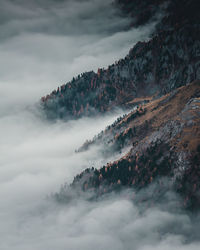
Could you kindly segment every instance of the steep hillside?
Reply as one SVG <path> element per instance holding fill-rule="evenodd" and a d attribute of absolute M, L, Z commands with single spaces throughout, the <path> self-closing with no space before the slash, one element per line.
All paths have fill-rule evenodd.
<path fill-rule="evenodd" d="M 163 181 L 161 177 L 166 177 L 170 182 L 171 187 L 173 188 L 183 196 L 185 206 L 193 208 L 200 206 L 200 196 L 199 192 L 200 184 L 200 170 L 199 166 L 200 160 L 200 81 L 196 81 L 186 86 L 181 87 L 160 98 L 141 105 L 124 117 L 120 119 L 110 126 L 91 142 L 87 142 L 82 148 L 83 150 L 95 143 L 102 144 L 107 151 L 115 152 L 128 146 L 132 148 L 121 158 L 104 166 L 98 170 L 89 168 L 74 178 L 71 188 L 78 188 L 98 196 L 117 189 L 118 190 L 124 186 L 139 190 L 157 181 L 159 186 L 162 190 Z M 69 188 L 56 195 L 58 199 L 62 199 L 67 196 Z"/>
<path fill-rule="evenodd" d="M 127 15 L 131 16 L 132 20 L 131 26 L 138 27 L 155 20 L 158 21 L 149 41 L 139 42 L 130 50 L 127 56 L 111 65 L 106 69 L 98 69 L 97 73 L 92 71 L 84 73 L 73 79 L 48 95 L 41 98 L 41 106 L 48 119 L 75 119 L 85 116 L 97 115 L 119 107 L 133 109 L 130 113 L 120 118 L 114 123 L 109 126 L 92 140 L 85 143 L 77 152 L 86 150 L 94 145 L 101 145 L 101 154 L 108 155 L 126 152 L 121 158 L 104 166 L 98 170 L 90 167 L 74 178 L 70 188 L 66 186 L 56 196 L 58 200 L 68 199 L 72 190 L 80 192 L 90 193 L 92 198 L 97 197 L 103 194 L 126 187 L 136 190 L 141 190 L 156 182 L 157 188 L 156 194 L 160 194 L 160 190 L 164 189 L 168 190 L 172 188 L 182 195 L 184 206 L 192 208 L 200 207 L 200 196 L 199 192 L 200 184 L 200 81 L 200 20 L 198 10 L 198 0 L 181 1 L 149 0 L 144 1 L 116 0 L 115 4 Z M 167 179 L 166 186 L 164 179 Z"/>
<path fill-rule="evenodd" d="M 178 87 L 200 78 L 200 23 L 199 16 L 197 12 L 198 6 L 196 0 L 184 1 L 164 1 L 166 0 L 148 1 L 123 1 L 119 0 L 115 2 L 122 10 L 133 18 L 133 25 L 137 26 L 146 23 L 158 13 L 162 11 L 163 17 L 157 25 L 157 28 L 152 35 L 152 39 L 147 42 L 139 42 L 132 48 L 127 56 L 105 69 L 99 69 L 97 73 L 91 72 L 84 73 L 75 78 L 70 82 L 59 87 L 50 94 L 41 98 L 42 107 L 48 118 L 63 118 L 68 119 L 97 114 L 110 110 L 117 106 L 123 107 L 126 103 L 134 98 L 152 94 L 163 95 Z"/>
<path fill-rule="evenodd" d="M 175 30 L 161 32 L 148 42 L 139 42 L 129 53 L 126 58 L 121 60 L 110 66 L 105 70 L 100 68 L 97 74 L 93 72 L 85 73 L 75 78 L 70 82 L 53 91 L 50 95 L 42 98 L 42 105 L 46 113 L 49 118 L 60 118 L 64 117 L 69 118 L 77 118 L 86 115 L 96 114 L 96 112 L 105 112 L 117 106 L 124 106 L 126 103 L 134 98 L 157 93 L 158 95 L 167 93 L 180 86 L 200 78 L 200 51 L 199 26 L 192 26 L 188 27 L 179 27 Z"/>

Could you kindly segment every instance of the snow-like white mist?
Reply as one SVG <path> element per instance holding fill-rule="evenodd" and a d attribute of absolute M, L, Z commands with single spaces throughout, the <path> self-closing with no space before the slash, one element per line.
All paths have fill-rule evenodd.
<path fill-rule="evenodd" d="M 128 50 L 139 40 L 147 39 L 153 27 L 153 23 L 140 29 L 128 29 L 130 20 L 119 16 L 116 9 L 111 7 L 111 0 L 41 0 L 0 0 L 0 156 L 0 250 L 24 250 L 121 249 L 198 249 L 198 243 L 186 242 L 188 232 L 192 232 L 192 223 L 186 214 L 178 215 L 158 209 L 150 209 L 142 216 L 138 207 L 126 198 L 111 196 L 97 202 L 89 202 L 82 200 L 78 200 L 66 205 L 60 205 L 45 199 L 46 196 L 57 191 L 64 182 L 70 183 L 75 175 L 85 168 L 93 166 L 100 167 L 103 160 L 99 158 L 98 151 L 94 148 L 87 152 L 77 154 L 73 153 L 86 139 L 90 139 L 108 125 L 113 122 L 119 113 L 93 119 L 86 118 L 77 121 L 49 123 L 43 119 L 35 104 L 41 97 L 78 74 L 88 70 L 95 70 L 99 67 L 104 67 L 127 54 Z M 175 235 L 169 231 L 161 230 L 172 227 L 177 224 L 185 229 Z"/>
<path fill-rule="evenodd" d="M 38 101 L 39 97 L 45 95 L 54 89 L 70 80 L 75 76 L 86 71 L 96 70 L 100 67 L 105 67 L 116 60 L 124 57 L 132 46 L 138 41 L 142 39 L 147 39 L 155 24 L 150 24 L 140 29 L 130 29 L 130 20 L 125 18 L 120 17 L 119 13 L 111 4 L 112 0 L 86 0 L 82 1 L 76 0 L 47 0 L 41 1 L 27 0 L 2 0 L 0 3 L 0 26 L 1 30 L 0 35 L 0 82 L 1 86 L 0 93 L 0 107 L 1 111 L 8 107 L 12 108 L 24 104 L 24 102 L 30 103 Z"/>

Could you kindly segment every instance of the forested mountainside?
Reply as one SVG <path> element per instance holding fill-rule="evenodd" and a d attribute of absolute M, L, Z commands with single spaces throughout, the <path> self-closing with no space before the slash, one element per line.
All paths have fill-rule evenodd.
<path fill-rule="evenodd" d="M 130 15 L 132 19 L 132 26 L 138 27 L 152 21 L 161 16 L 153 32 L 149 41 L 138 42 L 129 52 L 127 56 L 111 65 L 106 69 L 98 69 L 97 73 L 90 71 L 82 74 L 68 82 L 41 99 L 41 105 L 47 117 L 51 119 L 74 119 L 84 116 L 96 115 L 113 109 L 117 107 L 127 107 L 133 109 L 130 113 L 120 118 L 116 122 L 109 126 L 91 141 L 87 141 L 77 152 L 86 150 L 93 145 L 99 145 L 103 146 L 102 154 L 112 154 L 118 152 L 127 152 L 121 158 L 98 169 L 89 167 L 79 175 L 75 177 L 72 185 L 63 187 L 56 197 L 59 201 L 67 200 L 74 189 L 76 194 L 89 193 L 92 198 L 126 187 L 136 190 L 140 190 L 157 182 L 156 194 L 160 195 L 162 189 L 174 189 L 183 197 L 183 203 L 185 207 L 195 208 L 200 206 L 200 197 L 199 193 L 200 183 L 200 171 L 199 167 L 200 159 L 200 64 L 200 19 L 198 13 L 198 1 L 194 0 L 182 1 L 148 0 L 144 1 L 116 0 L 115 2 L 125 15 Z M 167 186 L 164 184 L 167 178 Z"/>
<path fill-rule="evenodd" d="M 126 187 L 134 188 L 134 190 L 140 190 L 155 182 L 159 185 L 158 193 L 165 187 L 163 177 L 171 181 L 167 189 L 172 188 L 182 195 L 183 199 L 183 206 L 193 208 L 199 207 L 200 203 L 200 195 L 199 191 L 200 185 L 200 170 L 199 166 L 200 158 L 200 81 L 195 81 L 188 85 L 179 88 L 156 100 L 149 101 L 145 104 L 139 106 L 138 108 L 109 126 L 92 141 L 85 143 L 81 150 L 85 150 L 93 144 L 103 145 L 104 151 L 112 153 L 119 151 L 125 147 L 130 147 L 127 153 L 121 158 L 113 162 L 111 162 L 99 169 L 89 168 L 75 177 L 71 187 L 80 193 L 83 191 L 90 193 L 93 198 L 106 193 Z M 71 189 L 67 186 L 56 195 L 57 200 L 65 200 L 69 199 Z"/>
<path fill-rule="evenodd" d="M 199 17 L 195 16 L 196 10 L 196 1 L 184 1 L 182 5 L 186 7 L 190 3 L 194 11 L 194 15 L 185 16 L 184 22 L 175 22 L 176 18 L 174 6 L 179 1 L 175 1 L 173 5 L 170 1 L 166 16 L 157 24 L 158 30 L 152 34 L 152 38 L 147 42 L 139 42 L 132 48 L 127 56 L 105 69 L 99 69 L 97 73 L 93 72 L 87 72 L 82 74 L 55 90 L 50 94 L 41 98 L 42 107 L 48 118 L 54 119 L 59 118 L 70 119 L 88 115 L 92 115 L 110 110 L 117 106 L 124 107 L 128 102 L 134 98 L 152 94 L 160 95 L 165 94 L 176 88 L 200 78 L 200 26 Z M 153 1 L 140 1 L 137 7 L 138 13 L 148 7 L 154 11 L 156 5 L 144 7 L 144 3 L 150 3 Z M 128 10 L 133 14 L 135 9 L 131 7 L 138 1 L 127 1 Z M 123 9 L 126 4 L 119 1 Z M 178 17 L 180 14 L 181 9 L 177 9 Z M 166 1 L 156 1 L 162 3 Z M 180 20 L 184 20 L 181 16 Z"/>

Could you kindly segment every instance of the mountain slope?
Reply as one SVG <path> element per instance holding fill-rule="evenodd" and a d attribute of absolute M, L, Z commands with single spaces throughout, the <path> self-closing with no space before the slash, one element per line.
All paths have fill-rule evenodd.
<path fill-rule="evenodd" d="M 104 145 L 108 150 L 117 151 L 127 146 L 132 147 L 122 158 L 110 163 L 98 170 L 94 169 L 87 169 L 79 175 L 75 177 L 71 187 L 73 188 L 80 188 L 84 191 L 91 192 L 98 196 L 123 187 L 130 187 L 139 190 L 158 180 L 160 188 L 164 185 L 161 177 L 166 177 L 170 180 L 171 186 L 183 196 L 185 206 L 192 207 L 199 207 L 200 203 L 200 196 L 199 192 L 200 184 L 200 171 L 199 167 L 200 157 L 200 81 L 196 81 L 186 86 L 182 87 L 158 99 L 149 102 L 141 106 L 110 126 L 95 140 L 87 146 L 91 146 L 91 144 L 100 143 Z M 61 200 L 68 194 L 68 188 L 56 196 Z"/>
<path fill-rule="evenodd" d="M 200 109 L 200 20 L 198 12 L 198 1 L 194 0 L 181 1 L 149 0 L 144 1 L 116 0 L 115 2 L 125 15 L 132 16 L 132 27 L 138 27 L 155 20 L 160 13 L 161 16 L 149 41 L 139 42 L 131 49 L 126 57 L 111 65 L 106 69 L 98 69 L 97 73 L 90 71 L 82 74 L 41 99 L 41 106 L 48 119 L 75 119 L 85 116 L 97 115 L 119 107 L 133 109 L 130 113 L 120 118 L 116 122 L 109 126 L 91 141 L 87 141 L 78 151 L 83 151 L 96 144 L 101 145 L 103 149 L 101 153 L 106 156 L 118 152 L 127 152 L 122 157 L 98 169 L 89 168 L 75 177 L 71 187 L 64 188 L 56 196 L 58 200 L 62 200 L 70 196 L 70 191 L 91 193 L 91 197 L 98 197 L 103 194 L 126 187 L 136 190 L 141 190 L 156 182 L 158 193 L 165 187 L 166 190 L 173 189 L 182 195 L 184 206 L 192 208 L 199 207 L 200 203 L 199 185 L 200 181 Z M 163 178 L 168 180 L 167 187 L 164 183 Z"/>
<path fill-rule="evenodd" d="M 104 112 L 112 109 L 117 106 L 123 107 L 126 103 L 134 98 L 152 94 L 163 95 L 178 87 L 200 78 L 200 19 L 198 13 L 198 1 L 194 0 L 184 1 L 171 1 L 159 0 L 155 1 L 149 0 L 148 1 L 128 0 L 124 1 L 116 0 L 117 6 L 123 10 L 126 15 L 131 15 L 133 21 L 133 26 L 145 24 L 161 11 L 163 16 L 158 23 L 150 41 L 137 43 L 125 58 L 120 60 L 106 69 L 99 69 L 97 73 L 91 72 L 84 73 L 75 78 L 70 82 L 60 87 L 41 99 L 41 105 L 48 118 L 54 119 L 59 118 L 72 119 Z"/>
<path fill-rule="evenodd" d="M 123 107 L 123 105 L 134 98 L 156 93 L 161 95 L 167 93 L 180 86 L 200 78 L 200 51 L 199 26 L 195 27 L 191 26 L 190 27 L 178 28 L 176 30 L 161 32 L 148 42 L 139 42 L 129 53 L 125 58 L 110 66 L 105 70 L 100 68 L 96 74 L 92 72 L 85 73 L 54 91 L 49 95 L 42 98 L 42 105 L 46 113 L 49 118 L 77 118 L 86 115 L 90 115 L 107 111 L 117 106 Z"/>

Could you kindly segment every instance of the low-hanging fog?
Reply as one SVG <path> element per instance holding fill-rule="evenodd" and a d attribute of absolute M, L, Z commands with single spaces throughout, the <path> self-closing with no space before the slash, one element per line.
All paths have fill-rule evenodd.
<path fill-rule="evenodd" d="M 158 208 L 150 208 L 142 215 L 138 206 L 123 196 L 117 197 L 113 195 L 97 202 L 89 202 L 82 200 L 77 200 L 67 205 L 60 205 L 45 198 L 50 194 L 58 191 L 61 185 L 65 182 L 70 183 L 75 175 L 87 167 L 100 167 L 103 162 L 95 148 L 85 153 L 75 154 L 74 151 L 87 139 L 91 138 L 116 119 L 120 112 L 93 119 L 87 118 L 76 121 L 50 123 L 44 119 L 37 108 L 36 104 L 41 97 L 84 71 L 96 70 L 100 67 L 105 67 L 126 55 L 131 47 L 138 41 L 142 39 L 147 39 L 154 26 L 154 22 L 138 29 L 130 29 L 130 20 L 124 17 L 111 6 L 111 0 L 5 0 L 0 0 L 0 156 L 0 250 L 25 250 L 118 249 L 198 249 L 198 242 L 191 240 L 191 236 L 194 232 L 193 223 L 187 214 L 183 213 L 179 214 L 167 210 L 163 211 Z M 175 226 L 183 229 L 172 230 Z M 198 222 L 194 229 L 198 230 Z"/>
<path fill-rule="evenodd" d="M 112 0 L 85 0 L 81 1 L 77 0 L 47 0 L 39 1 L 31 0 L 27 1 L 23 0 L 0 0 L 0 26 L 1 30 L 0 35 L 0 82 L 1 86 L 0 97 L 0 103 L 1 111 L 5 109 L 9 104 L 9 108 L 13 102 L 18 106 L 25 103 L 36 102 L 41 96 L 45 95 L 64 83 L 83 72 L 92 70 L 97 71 L 98 67 L 104 67 L 125 56 L 133 45 L 140 39 L 147 39 L 154 25 L 150 24 L 140 29 L 130 29 L 130 20 L 125 18 L 119 17 L 119 13 L 111 6 Z"/>

